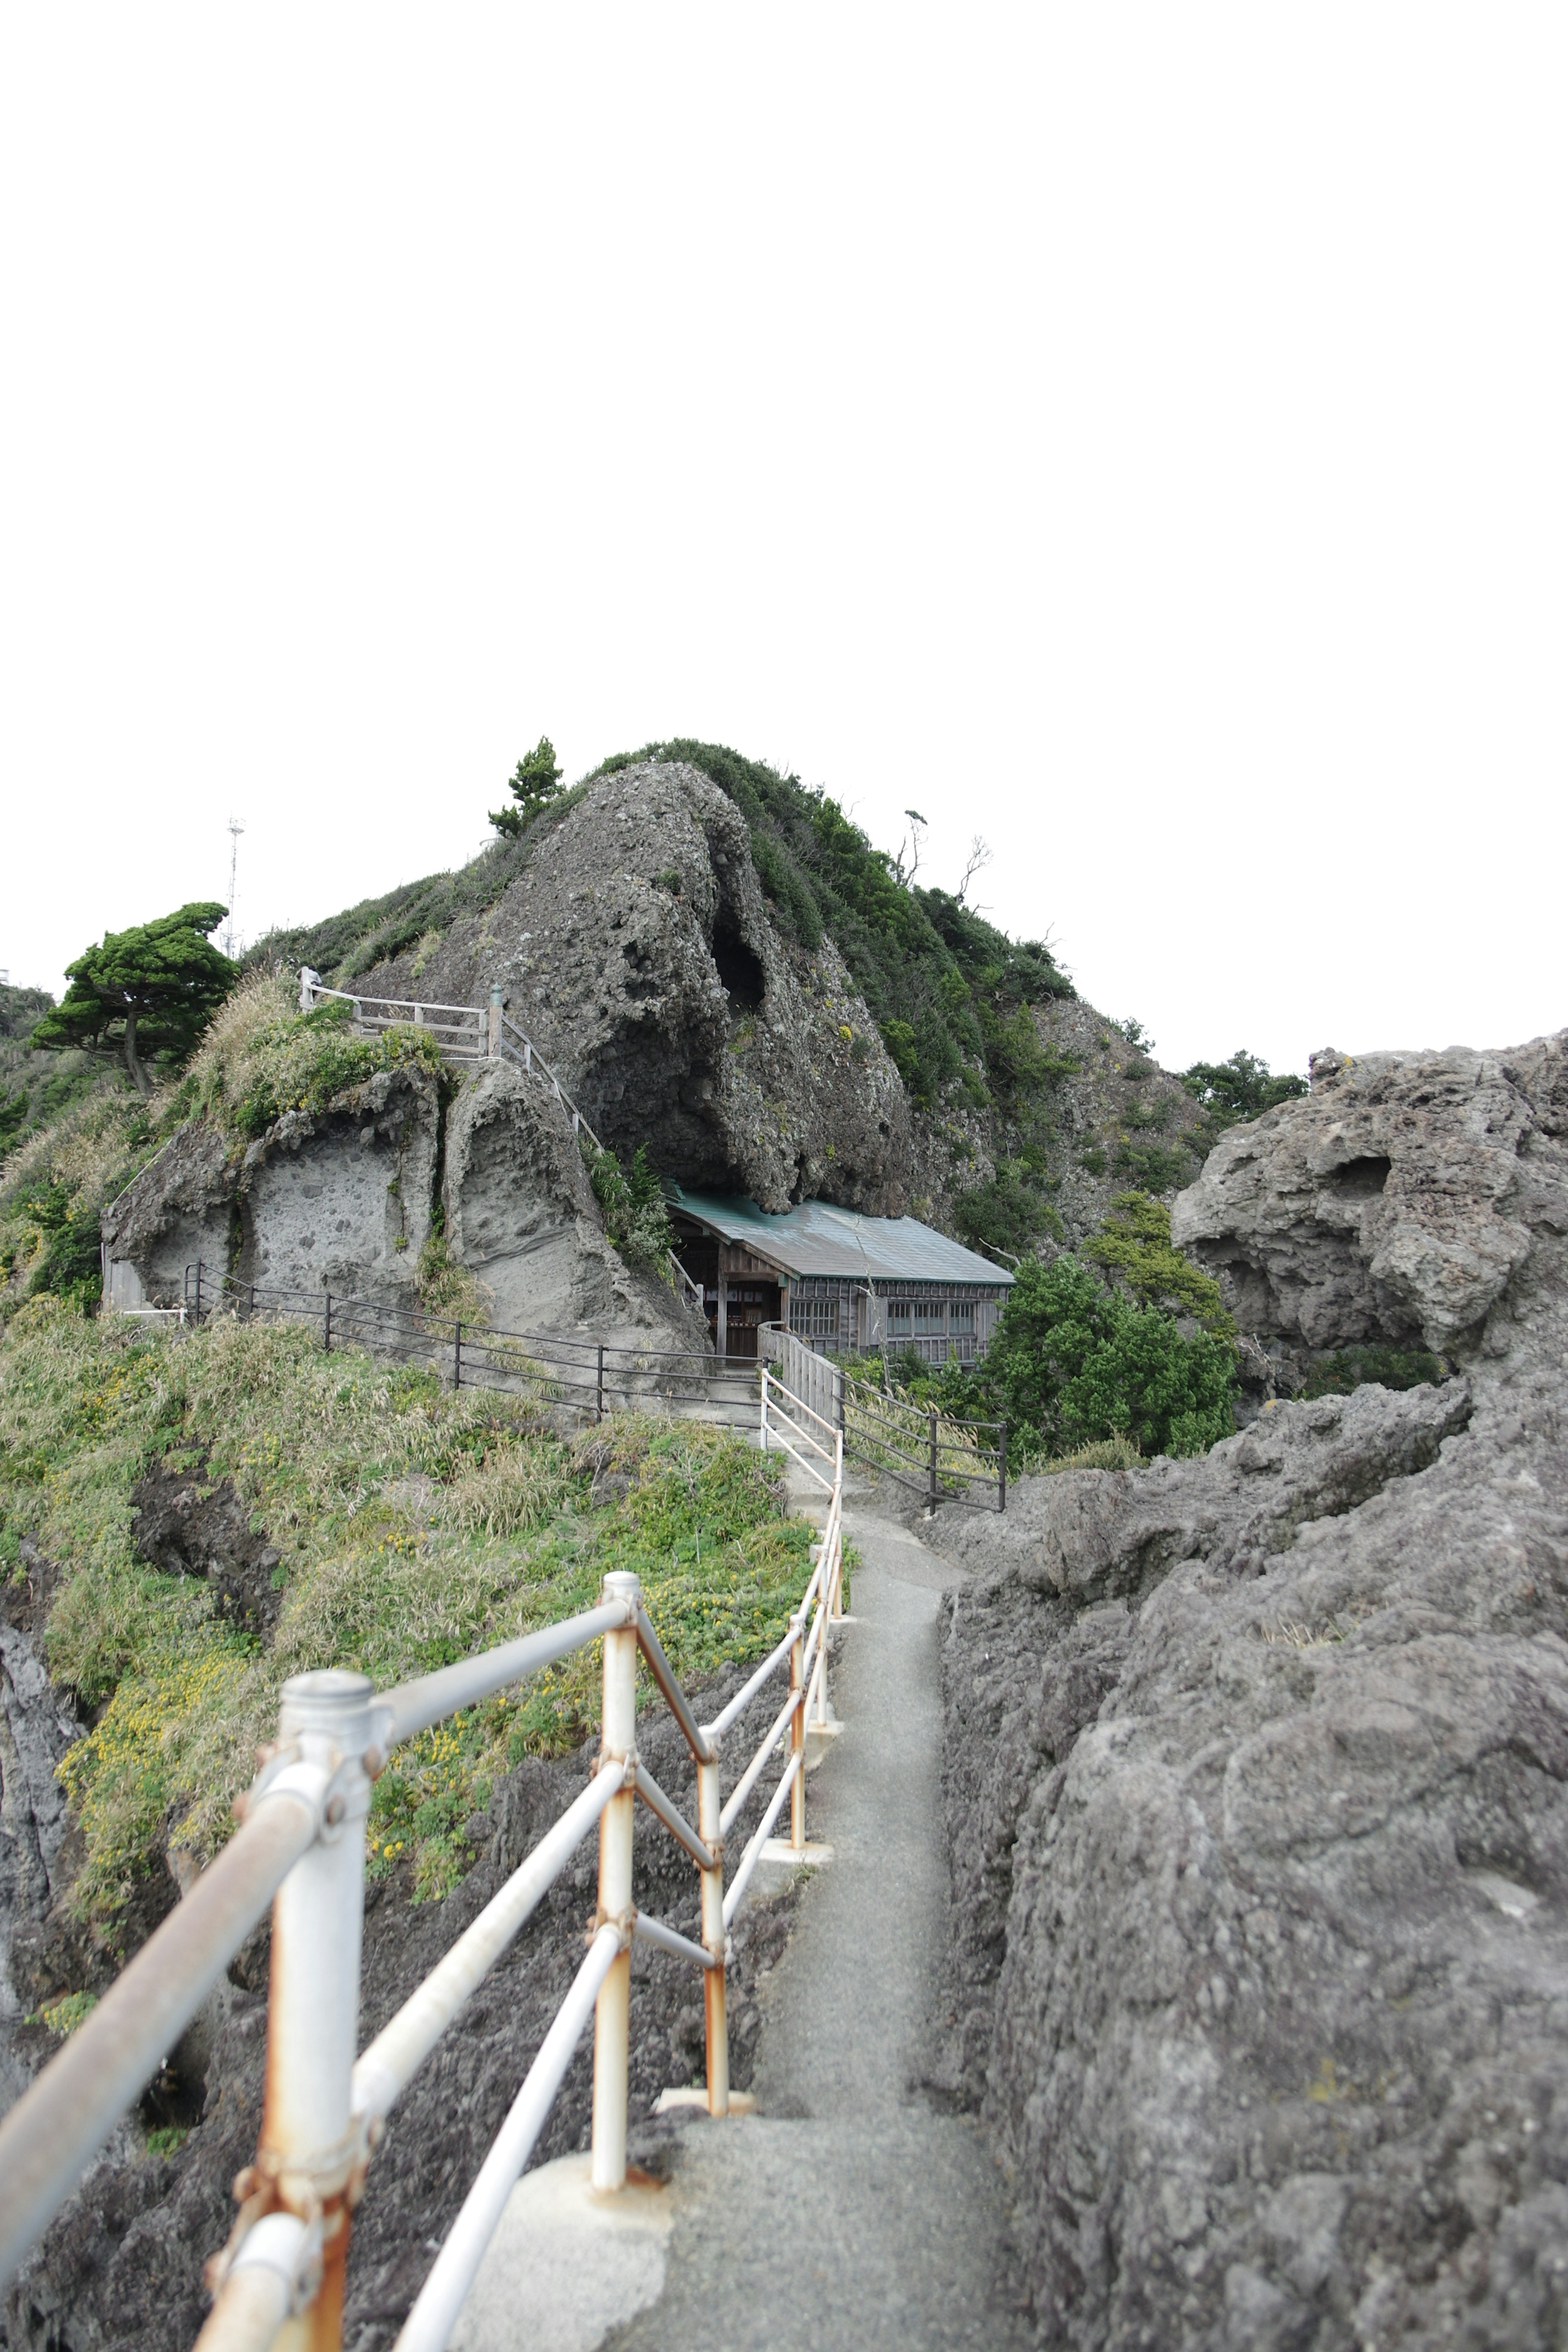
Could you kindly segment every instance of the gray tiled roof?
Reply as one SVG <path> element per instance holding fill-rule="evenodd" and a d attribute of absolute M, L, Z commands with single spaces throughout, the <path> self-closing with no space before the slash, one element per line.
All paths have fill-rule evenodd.
<path fill-rule="evenodd" d="M 779 1215 L 763 1213 L 748 1197 L 700 1194 L 670 1182 L 664 1187 L 671 1206 L 795 1276 L 817 1276 L 870 1281 L 907 1280 L 984 1286 L 994 1289 L 1012 1286 L 1011 1273 L 912 1218 L 879 1218 L 821 1202 L 804 1202 Z"/>

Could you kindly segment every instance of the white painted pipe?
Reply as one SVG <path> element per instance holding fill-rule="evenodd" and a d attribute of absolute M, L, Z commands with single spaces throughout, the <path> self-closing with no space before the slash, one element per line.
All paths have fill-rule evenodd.
<path fill-rule="evenodd" d="M 592 2132 L 592 2186 L 598 2192 L 617 2192 L 625 2183 L 629 2025 L 630 1950 L 622 1949 L 606 1973 L 596 2002 Z M 641 1589 L 636 1574 L 617 1570 L 605 1578 L 605 1602 L 625 1601 L 630 1622 L 604 1637 L 601 1772 L 618 1767 L 623 1779 L 636 1743 L 636 1679 L 639 1641 L 636 1621 Z M 606 1806 L 600 1821 L 598 1915 L 600 1922 L 629 1925 L 632 1915 L 632 1872 L 636 1797 L 634 1777 Z"/>
<path fill-rule="evenodd" d="M 602 1770 L 568 1809 L 363 2054 L 353 2071 L 353 2105 L 356 2114 L 384 2117 L 450 2022 L 457 2011 L 520 1930 L 619 1789 L 615 1774 Z"/>
<path fill-rule="evenodd" d="M 723 1904 L 723 1918 L 726 1930 L 731 1926 L 751 1876 L 754 1871 L 763 1845 L 770 1834 L 804 1761 L 804 1750 L 796 1750 L 793 1755 L 761 1822 L 745 1850 Z"/>
<path fill-rule="evenodd" d="M 625 1958 L 618 1929 L 607 1924 L 599 1930 L 500 2129 L 396 2341 L 394 2352 L 443 2352 L 512 2189 L 531 2156 L 592 2011 L 611 1969 Z"/>
<path fill-rule="evenodd" d="M 255 2221 L 239 2247 L 193 2352 L 268 2352 L 290 2311 L 312 2232 L 305 2221 L 290 2212 L 274 2211 Z"/>
<path fill-rule="evenodd" d="M 704 1948 L 649 1915 L 638 1912 L 633 1928 L 634 1936 L 676 1957 L 682 1958 L 706 1970 L 715 1965 L 710 1956 Z"/>
<path fill-rule="evenodd" d="M 793 1689 L 722 1809 L 721 1828 L 726 1832 L 743 1807 L 782 1735 L 788 1727 L 800 1702 Z"/>

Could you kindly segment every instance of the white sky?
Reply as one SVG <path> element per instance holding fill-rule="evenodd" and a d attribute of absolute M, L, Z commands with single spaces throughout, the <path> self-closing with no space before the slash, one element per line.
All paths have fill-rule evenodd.
<path fill-rule="evenodd" d="M 226 888 L 229 814 L 244 818 L 237 919 L 245 934 L 321 915 L 471 852 L 518 754 L 548 730 L 573 777 L 610 751 L 688 732 L 798 769 L 892 847 L 910 803 L 931 819 L 930 877 L 952 883 L 976 829 L 997 852 L 974 895 L 1010 930 L 1050 936 L 1083 991 L 1113 1016 L 1138 1015 L 1173 1066 L 1248 1046 L 1287 1068 L 1321 1045 L 1507 1044 L 1568 1022 L 1563 880 L 1568 17 L 1550 6 L 1238 5 L 374 8 L 13 7 L 0 20 L 0 750 L 5 792 L 0 967 L 48 987 L 91 937 Z"/>

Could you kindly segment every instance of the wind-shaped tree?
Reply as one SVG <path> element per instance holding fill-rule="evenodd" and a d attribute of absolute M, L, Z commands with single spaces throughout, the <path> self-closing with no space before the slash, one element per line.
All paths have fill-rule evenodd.
<path fill-rule="evenodd" d="M 553 747 L 548 737 L 542 737 L 534 750 L 520 760 L 508 783 L 517 806 L 489 813 L 489 821 L 499 833 L 509 838 L 518 837 L 541 807 L 559 793 L 563 772 L 556 764 Z"/>
<path fill-rule="evenodd" d="M 121 1055 L 135 1087 L 145 1096 L 152 1088 L 144 1063 L 159 1054 L 181 1060 L 193 1050 L 209 1019 L 233 986 L 239 968 L 211 943 L 209 935 L 228 910 L 219 903 L 195 902 L 153 922 L 106 937 L 67 967 L 69 985 L 64 999 L 34 1027 L 29 1042 L 34 1047 L 77 1048 Z"/>

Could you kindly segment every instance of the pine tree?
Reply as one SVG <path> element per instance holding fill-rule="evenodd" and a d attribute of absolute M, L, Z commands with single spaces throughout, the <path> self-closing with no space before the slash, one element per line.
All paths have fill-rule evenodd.
<path fill-rule="evenodd" d="M 542 735 L 534 750 L 519 760 L 508 785 L 518 805 L 489 814 L 489 821 L 499 833 L 509 839 L 519 836 L 540 809 L 559 793 L 563 772 L 556 763 L 552 743 Z"/>
<path fill-rule="evenodd" d="M 30 1045 L 57 1050 L 71 1047 L 122 1055 L 132 1082 L 143 1096 L 152 1090 L 144 1063 L 161 1054 L 180 1061 L 193 1050 L 207 1023 L 234 984 L 239 968 L 213 945 L 208 936 L 228 911 L 221 904 L 196 901 L 150 923 L 106 937 L 67 967 L 70 984 L 61 1003 L 32 1029 Z"/>

